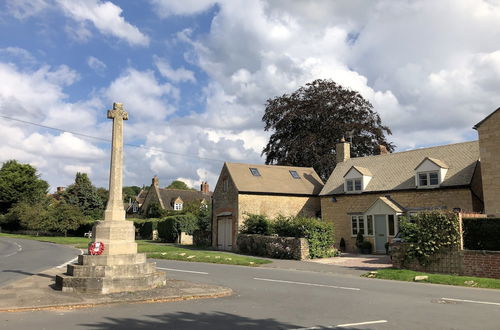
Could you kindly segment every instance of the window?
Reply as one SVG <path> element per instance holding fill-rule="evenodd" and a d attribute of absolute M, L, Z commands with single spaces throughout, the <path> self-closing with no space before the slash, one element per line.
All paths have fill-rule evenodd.
<path fill-rule="evenodd" d="M 362 190 L 362 186 L 361 179 L 347 179 L 346 182 L 347 191 L 360 191 Z"/>
<path fill-rule="evenodd" d="M 183 204 L 181 203 L 174 203 L 174 210 L 175 210 L 177 211 L 182 210 L 183 206 Z"/>
<path fill-rule="evenodd" d="M 371 215 L 367 215 L 367 235 L 373 235 L 373 216 Z"/>
<path fill-rule="evenodd" d="M 298 173 L 296 172 L 298 171 L 292 170 L 289 171 L 291 175 L 294 179 L 300 179 L 300 177 Z"/>
<path fill-rule="evenodd" d="M 436 171 L 434 172 L 424 172 L 418 173 L 418 185 L 421 186 L 437 186 L 439 183 L 439 179 L 438 172 Z"/>
<path fill-rule="evenodd" d="M 389 216 L 388 214 L 388 235 L 393 236 L 395 235 L 395 226 L 394 215 L 390 214 Z"/>
<path fill-rule="evenodd" d="M 363 215 L 353 215 L 352 217 L 351 215 L 352 231 L 352 235 L 355 236 L 359 233 L 360 233 L 364 235 L 365 234 L 364 227 L 364 219 Z"/>
<path fill-rule="evenodd" d="M 249 168 L 253 176 L 261 176 L 257 168 Z"/>

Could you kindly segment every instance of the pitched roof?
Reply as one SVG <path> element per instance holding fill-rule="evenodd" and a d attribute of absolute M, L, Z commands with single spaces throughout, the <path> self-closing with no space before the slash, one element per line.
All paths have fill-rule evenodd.
<path fill-rule="evenodd" d="M 441 160 L 429 157 L 425 157 L 415 168 L 415 170 L 420 167 L 421 164 L 423 163 L 427 160 L 431 161 L 431 162 L 440 167 L 446 169 L 450 168 L 449 167 L 447 164 L 442 161 Z"/>
<path fill-rule="evenodd" d="M 358 166 L 352 166 L 344 175 L 344 176 L 353 168 L 361 174 L 365 176 L 373 176 L 371 172 L 366 168 Z"/>
<path fill-rule="evenodd" d="M 487 120 L 498 111 L 500 110 L 500 108 L 497 108 L 496 110 L 491 113 L 478 123 L 472 127 L 474 128 L 472 129 L 476 129 L 476 130 Z"/>
<path fill-rule="evenodd" d="M 183 203 L 188 203 L 194 201 L 199 201 L 204 200 L 208 201 L 211 199 L 212 193 L 210 192 L 207 194 L 200 191 L 175 189 L 159 188 L 159 192 L 163 205 L 166 210 L 173 210 L 174 208 L 173 204 L 179 197 Z"/>
<path fill-rule="evenodd" d="M 239 192 L 272 193 L 298 195 L 318 195 L 323 186 L 323 182 L 313 168 L 286 166 L 270 165 L 231 163 L 226 162 L 225 164 L 236 187 Z M 254 176 L 249 168 L 256 168 L 259 172 L 261 176 Z M 293 178 L 290 171 L 296 171 L 300 178 L 298 179 Z"/>
<path fill-rule="evenodd" d="M 354 166 L 359 166 L 368 169 L 373 175 L 365 190 L 367 192 L 415 189 L 415 169 L 426 157 L 438 160 L 449 168 L 443 181 L 440 186 L 447 187 L 469 185 L 471 181 L 479 155 L 479 148 L 478 141 L 467 142 L 447 145 L 413 150 L 409 151 L 372 156 L 353 158 L 341 163 L 338 163 L 320 194 L 321 195 L 344 194 L 344 180 L 343 176 Z"/>

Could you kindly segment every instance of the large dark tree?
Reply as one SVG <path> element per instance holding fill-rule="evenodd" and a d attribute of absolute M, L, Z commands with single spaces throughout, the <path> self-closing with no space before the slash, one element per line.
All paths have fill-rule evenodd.
<path fill-rule="evenodd" d="M 322 179 L 326 180 L 330 175 L 336 164 L 336 144 L 343 138 L 351 142 L 351 157 L 356 157 L 376 154 L 379 145 L 385 145 L 388 151 L 394 151 L 394 145 L 386 140 L 386 135 L 392 134 L 388 126 L 383 126 L 380 118 L 369 101 L 365 100 L 358 92 L 347 89 L 330 80 L 316 80 L 300 88 L 291 94 L 287 94 L 267 100 L 265 112 L 263 119 L 266 131 L 271 131 L 272 135 L 262 153 L 266 155 L 266 164 L 313 167 Z"/>
<path fill-rule="evenodd" d="M 16 203 L 20 202 L 35 203 L 39 202 L 45 198 L 47 194 L 49 185 L 46 181 L 40 179 L 35 168 L 28 164 L 24 164 L 18 163 L 15 159 L 4 162 L 0 170 L 0 213 L 5 213 Z"/>
<path fill-rule="evenodd" d="M 76 206 L 81 210 L 83 214 L 92 218 L 97 219 L 101 218 L 105 206 L 102 199 L 97 190 L 92 184 L 86 173 L 77 173 L 75 179 L 75 183 L 69 186 L 65 191 L 62 196 L 65 202 L 68 204 Z"/>

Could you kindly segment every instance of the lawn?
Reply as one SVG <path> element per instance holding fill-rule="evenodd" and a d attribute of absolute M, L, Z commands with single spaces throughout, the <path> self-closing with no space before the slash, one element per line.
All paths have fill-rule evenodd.
<path fill-rule="evenodd" d="M 428 276 L 428 280 L 422 281 L 428 283 L 472 287 L 483 288 L 500 289 L 500 279 L 481 278 L 477 277 L 461 276 L 442 274 L 434 274 L 401 269 L 386 268 L 384 269 L 379 269 L 374 278 L 383 279 L 405 281 L 414 281 L 415 276 Z M 372 273 L 368 273 L 361 276 L 367 277 Z"/>
<path fill-rule="evenodd" d="M 202 262 L 250 266 L 257 266 L 262 264 L 271 263 L 271 261 L 263 259 L 241 255 L 210 250 L 194 248 L 190 246 L 186 247 L 172 244 L 160 243 L 154 241 L 138 240 L 138 252 L 142 253 L 146 253 L 149 258 L 175 260 L 197 262 Z M 8 234 L 1 233 L 0 237 L 5 237 L 29 239 L 60 244 L 71 245 L 77 248 L 86 249 L 91 239 L 80 237 L 58 237 Z"/>

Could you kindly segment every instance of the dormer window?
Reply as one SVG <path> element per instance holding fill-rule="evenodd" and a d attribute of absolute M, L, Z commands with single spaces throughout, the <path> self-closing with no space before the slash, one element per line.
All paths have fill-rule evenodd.
<path fill-rule="evenodd" d="M 298 171 L 292 170 L 289 171 L 291 175 L 294 179 L 300 179 L 300 177 L 298 173 L 296 172 Z"/>
<path fill-rule="evenodd" d="M 178 211 L 182 210 L 183 206 L 183 204 L 181 203 L 175 203 L 174 206 L 174 210 Z"/>
<path fill-rule="evenodd" d="M 430 188 L 439 187 L 443 181 L 445 177 L 448 170 L 448 166 L 443 162 L 437 159 L 426 157 L 415 169 L 415 183 L 418 188 Z"/>
<path fill-rule="evenodd" d="M 257 168 L 249 168 L 253 176 L 261 176 Z"/>
<path fill-rule="evenodd" d="M 347 191 L 350 192 L 357 191 L 361 191 L 362 189 L 362 179 L 347 179 L 346 182 Z"/>
<path fill-rule="evenodd" d="M 360 193 L 365 190 L 372 177 L 371 172 L 367 169 L 362 167 L 356 166 L 352 166 L 347 172 L 344 176 L 344 191 L 347 193 Z"/>

